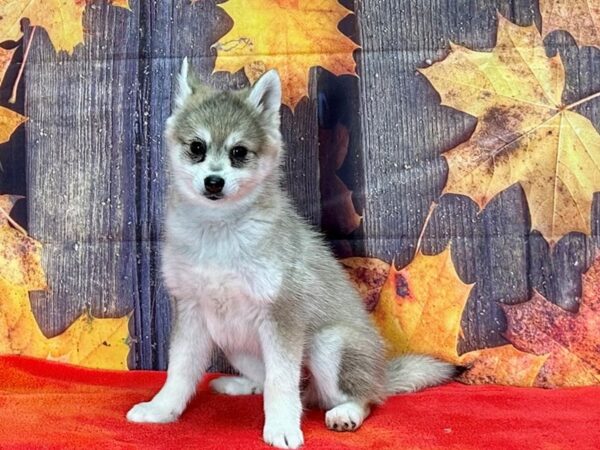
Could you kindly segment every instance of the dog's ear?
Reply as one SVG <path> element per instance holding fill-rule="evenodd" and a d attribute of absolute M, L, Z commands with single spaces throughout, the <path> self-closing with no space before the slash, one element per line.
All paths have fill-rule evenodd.
<path fill-rule="evenodd" d="M 177 76 L 176 85 L 174 96 L 174 107 L 177 109 L 181 108 L 185 103 L 188 98 L 192 95 L 194 91 L 192 86 L 188 60 L 186 56 L 182 62 L 180 70 Z"/>
<path fill-rule="evenodd" d="M 212 88 L 202 82 L 194 72 L 190 65 L 187 57 L 183 59 L 180 70 L 176 78 L 176 83 L 173 101 L 173 106 L 175 110 L 180 109 L 192 95 L 196 96 L 199 100 L 209 95 L 215 91 Z"/>
<path fill-rule="evenodd" d="M 273 69 L 263 74 L 259 80 L 253 86 L 246 101 L 260 113 L 279 122 L 279 113 L 282 95 L 281 90 L 281 82 L 277 71 Z"/>

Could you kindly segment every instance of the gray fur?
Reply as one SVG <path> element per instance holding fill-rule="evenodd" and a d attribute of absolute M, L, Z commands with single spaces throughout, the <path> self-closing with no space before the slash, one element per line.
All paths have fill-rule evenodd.
<path fill-rule="evenodd" d="M 456 373 L 456 367 L 427 355 L 422 355 L 408 354 L 401 357 L 395 358 L 389 361 L 387 369 L 388 379 L 386 387 L 389 395 L 401 393 L 415 392 L 424 388 L 441 384 L 452 378 Z"/>

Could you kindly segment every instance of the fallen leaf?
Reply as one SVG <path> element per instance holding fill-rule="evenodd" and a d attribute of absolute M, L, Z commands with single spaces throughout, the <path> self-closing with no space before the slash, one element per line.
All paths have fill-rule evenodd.
<path fill-rule="evenodd" d="M 540 0 L 540 10 L 542 17 L 542 35 L 544 36 L 556 30 L 566 30 L 572 35 L 580 46 L 593 46 L 600 47 L 600 3 L 596 0 Z"/>
<path fill-rule="evenodd" d="M 16 195 L 0 195 L 0 208 L 5 212 L 2 214 L 0 214 L 0 226 L 2 226 L 6 223 L 8 223 L 8 214 L 13 208 L 15 203 L 23 197 Z"/>
<path fill-rule="evenodd" d="M 350 257 L 340 261 L 345 268 L 351 280 L 361 296 L 366 308 L 370 313 L 377 305 L 381 289 L 387 278 L 391 265 L 376 258 Z"/>
<path fill-rule="evenodd" d="M 41 264 L 41 244 L 11 226 L 5 213 L 9 212 L 18 197 L 5 195 L 0 197 L 0 353 L 17 354 L 51 359 L 98 368 L 127 369 L 128 341 L 128 316 L 114 319 L 98 319 L 84 314 L 79 318 L 63 333 L 51 339 L 46 338 L 40 329 L 31 308 L 29 292 L 33 290 L 43 290 L 47 288 L 45 278 Z"/>
<path fill-rule="evenodd" d="M 322 219 L 321 227 L 325 230 L 337 234 L 348 235 L 359 227 L 362 218 L 357 213 L 352 198 L 352 193 L 337 174 L 347 155 L 349 143 L 349 133 L 347 128 L 338 123 L 334 129 L 319 129 L 319 152 L 320 184 Z"/>
<path fill-rule="evenodd" d="M 8 142 L 10 138 L 16 129 L 23 123 L 27 121 L 27 118 L 9 109 L 0 106 L 0 144 Z"/>
<path fill-rule="evenodd" d="M 533 386 L 541 368 L 547 360 L 548 355 L 537 355 L 520 351 L 512 345 L 504 345 L 499 347 L 488 348 L 465 353 L 460 360 L 460 364 L 465 366 L 469 369 L 459 376 L 458 381 L 469 384 L 495 384 L 526 387 Z"/>
<path fill-rule="evenodd" d="M 48 34 L 50 40 L 57 51 L 64 50 L 71 55 L 76 45 L 84 42 L 83 27 L 82 21 L 85 8 L 87 4 L 87 0 L 47 0 L 11 1 L 0 1 L 0 42 L 11 40 L 17 41 L 22 38 L 21 19 L 28 19 L 30 26 L 38 26 L 44 28 Z M 114 0 L 110 2 L 115 6 L 129 9 L 128 0 Z"/>
<path fill-rule="evenodd" d="M 36 322 L 29 300 L 29 288 L 14 284 L 0 277 L 0 338 L 0 354 L 16 354 L 54 360 L 96 368 L 126 370 L 129 350 L 128 339 L 128 316 L 112 319 L 99 319 L 82 315 L 60 335 L 49 339 L 43 334 Z"/>
<path fill-rule="evenodd" d="M 39 0 L 32 0 L 27 2 L 17 1 L 6 1 L 0 2 L 0 42 L 7 40 L 17 41 L 22 37 L 21 20 L 27 17 L 31 26 L 40 26 L 46 30 L 51 41 L 56 50 L 64 50 L 71 54 L 76 45 L 83 42 L 83 29 L 82 24 L 83 12 L 86 4 L 86 0 L 47 0 L 43 2 Z"/>
<path fill-rule="evenodd" d="M 567 311 L 547 300 L 540 294 L 536 292 L 530 300 L 524 303 L 503 307 L 507 317 L 508 324 L 505 337 L 519 349 L 538 355 L 549 354 L 548 358 L 538 374 L 535 385 L 545 387 L 570 386 L 581 386 L 600 383 L 600 257 L 598 257 L 592 266 L 583 276 L 583 294 L 579 310 L 575 313 Z"/>
<path fill-rule="evenodd" d="M 127 362 L 129 351 L 128 337 L 129 333 L 129 316 L 117 318 L 105 318 L 99 319 L 83 314 L 61 334 L 49 340 L 48 344 L 50 349 L 49 359 L 65 361 L 74 364 L 90 367 L 110 369 L 127 370 Z"/>
<path fill-rule="evenodd" d="M 3 80 L 7 70 L 10 65 L 13 56 L 16 49 L 16 47 L 8 50 L 6 49 L 0 48 L 0 84 Z"/>
<path fill-rule="evenodd" d="M 443 252 L 432 256 L 425 255 L 419 252 L 407 267 L 398 272 L 392 265 L 387 279 L 381 290 L 380 297 L 372 316 L 381 333 L 388 343 L 389 357 L 395 357 L 407 353 L 429 354 L 454 364 L 469 367 L 459 380 L 472 384 L 491 383 L 524 386 L 531 386 L 546 359 L 544 355 L 534 355 L 523 352 L 510 345 L 478 350 L 459 355 L 457 351 L 458 340 L 461 333 L 461 320 L 472 286 L 461 282 L 452 264 L 450 247 Z"/>
<path fill-rule="evenodd" d="M 13 285 L 30 290 L 43 290 L 47 288 L 44 274 L 41 265 L 41 244 L 10 225 L 8 216 L 15 203 L 22 197 L 7 195 L 0 195 L 0 278 L 8 281 Z"/>
<path fill-rule="evenodd" d="M 351 12 L 340 4 L 337 0 L 231 0 L 218 5 L 233 19 L 234 27 L 213 46 L 218 51 L 214 71 L 226 71 L 234 73 L 243 68 L 248 78 L 252 84 L 264 73 L 271 69 L 277 69 L 282 80 L 283 102 L 293 110 L 302 97 L 307 96 L 309 71 L 311 67 L 320 66 L 336 75 L 355 74 L 356 65 L 352 53 L 358 46 L 338 30 L 338 23 Z"/>
<path fill-rule="evenodd" d="M 114 6 L 124 8 L 130 10 L 129 0 L 112 0 L 111 3 Z"/>
<path fill-rule="evenodd" d="M 472 287 L 462 282 L 455 271 L 451 258 L 450 248 L 446 248 L 442 253 L 431 257 L 418 252 L 411 263 L 405 268 L 398 272 L 392 264 L 387 280 L 382 288 L 378 304 L 373 312 L 373 317 L 382 334 L 389 343 L 389 356 L 395 356 L 409 352 L 429 354 L 457 364 L 460 360 L 457 349 L 462 314 Z"/>
<path fill-rule="evenodd" d="M 540 35 L 535 26 L 519 27 L 499 16 L 498 34 L 496 46 L 492 52 L 478 52 L 452 44 L 450 54 L 443 60 L 421 71 L 439 93 L 443 104 L 478 117 L 477 127 L 469 140 L 444 154 L 449 166 L 448 178 L 444 192 L 470 196 L 482 208 L 497 194 L 515 183 L 520 183 L 527 199 L 533 228 L 538 230 L 553 244 L 566 233 L 576 231 L 590 234 L 592 193 L 600 190 L 600 136 L 591 121 L 569 109 L 600 95 L 595 94 L 568 106 L 562 105 L 561 99 L 565 83 L 564 69 L 559 55 L 548 58 Z"/>

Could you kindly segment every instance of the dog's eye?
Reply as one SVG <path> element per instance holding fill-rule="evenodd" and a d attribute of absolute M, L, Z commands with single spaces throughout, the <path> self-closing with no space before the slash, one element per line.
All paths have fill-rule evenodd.
<path fill-rule="evenodd" d="M 192 141 L 189 146 L 190 152 L 194 155 L 196 160 L 203 161 L 206 155 L 206 144 L 202 141 Z"/>
<path fill-rule="evenodd" d="M 245 159 L 248 153 L 248 151 L 245 147 L 241 146 L 236 146 L 231 149 L 230 154 L 232 158 L 239 161 Z"/>

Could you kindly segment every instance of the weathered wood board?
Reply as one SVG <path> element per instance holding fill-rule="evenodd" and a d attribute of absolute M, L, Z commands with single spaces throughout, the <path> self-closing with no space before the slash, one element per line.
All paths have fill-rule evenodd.
<path fill-rule="evenodd" d="M 130 310 L 137 296 L 136 197 L 128 194 L 135 191 L 136 157 L 136 118 L 138 114 L 138 17 L 124 10 L 97 4 L 85 13 L 86 45 L 76 47 L 72 55 L 56 52 L 43 29 L 38 28 L 33 36 L 26 74 L 25 113 L 29 118 L 26 128 L 27 162 L 27 195 L 30 233 L 44 244 L 44 265 L 51 291 L 47 294 L 35 293 L 31 295 L 33 308 L 42 330 L 50 336 L 61 332 L 86 309 L 98 317 L 124 315 Z M 106 39 L 107 34 L 119 39 Z"/>

